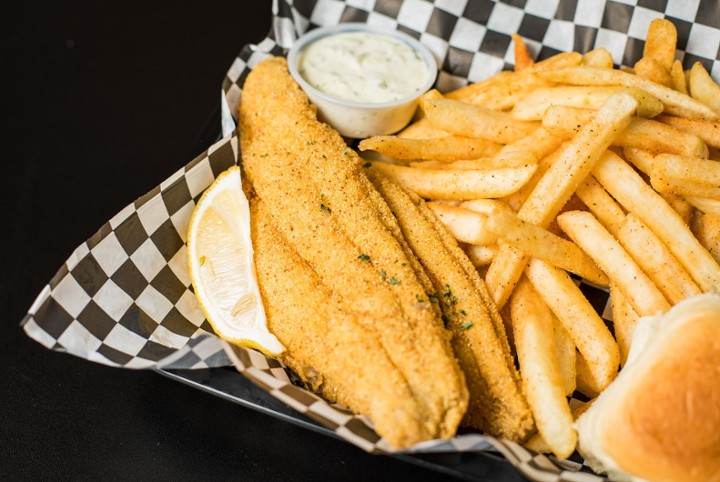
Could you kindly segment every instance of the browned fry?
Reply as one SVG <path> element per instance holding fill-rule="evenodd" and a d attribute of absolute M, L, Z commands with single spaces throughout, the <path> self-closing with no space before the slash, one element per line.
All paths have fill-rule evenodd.
<path fill-rule="evenodd" d="M 515 72 L 523 70 L 534 65 L 534 61 L 524 41 L 520 35 L 516 34 L 511 34 L 514 44 L 514 57 L 515 61 L 514 68 Z"/>
<path fill-rule="evenodd" d="M 411 162 L 408 164 L 412 167 L 440 169 L 471 170 L 487 170 L 492 169 L 515 168 L 529 165 L 536 164 L 537 160 L 532 153 L 523 151 L 507 152 L 490 157 L 464 160 L 457 160 L 446 162 L 439 160 L 435 160 Z"/>
<path fill-rule="evenodd" d="M 699 137 L 655 120 L 635 117 L 626 128 L 615 140 L 613 144 L 617 146 L 635 148 L 659 152 L 669 152 L 687 156 L 701 157 L 708 158 L 708 147 Z M 555 136 L 567 139 L 571 137 L 578 131 L 580 126 L 588 122 L 595 115 L 593 110 L 554 105 L 548 108 L 543 119 L 543 127 Z"/>
<path fill-rule="evenodd" d="M 649 58 L 656 62 L 662 69 L 669 71 L 675 60 L 675 53 L 677 46 L 677 31 L 675 26 L 670 20 L 657 18 L 651 21 L 648 29 L 643 54 L 643 58 Z"/>
<path fill-rule="evenodd" d="M 683 220 L 662 197 L 646 184 L 637 172 L 623 160 L 611 151 L 607 151 L 593 169 L 593 175 L 624 208 L 638 216 L 663 242 L 688 272 L 703 292 L 720 290 L 720 267 L 710 254 L 697 240 Z"/>
<path fill-rule="evenodd" d="M 556 160 L 540 179 L 518 212 L 521 219 L 542 227 L 547 227 L 569 199 L 603 153 L 629 123 L 639 103 L 634 97 L 627 94 L 616 94 L 608 100 L 589 123 L 585 124 L 575 137 L 559 149 Z M 503 245 L 488 269 L 486 281 L 496 303 L 501 307 L 505 304 L 528 258 L 507 245 Z"/>
<path fill-rule="evenodd" d="M 582 211 L 569 211 L 558 216 L 558 222 L 561 227 L 601 268 L 628 298 L 635 309 L 641 316 L 662 314 L 669 309 L 670 305 L 661 292 L 654 283 L 613 236 L 603 227 L 591 213 Z"/>
<path fill-rule="evenodd" d="M 389 157 L 401 160 L 430 159 L 440 161 L 452 161 L 466 159 L 476 159 L 496 154 L 502 148 L 499 144 L 480 139 L 449 135 L 444 137 L 432 139 L 413 139 L 394 136 L 377 136 L 361 140 L 358 146 L 360 151 L 372 150 Z"/>
<path fill-rule="evenodd" d="M 670 73 L 672 80 L 672 88 L 677 91 L 687 95 L 688 93 L 686 78 L 684 70 L 682 64 L 679 60 L 675 60 L 672 65 Z"/>
<path fill-rule="evenodd" d="M 552 83 L 534 75 L 526 75 L 529 69 L 524 72 L 516 72 L 504 71 L 483 81 L 471 84 L 446 94 L 445 98 L 461 101 L 488 109 L 500 111 L 512 108 L 515 102 L 537 87 L 553 85 Z"/>
<path fill-rule="evenodd" d="M 512 143 L 530 134 L 539 126 L 535 123 L 515 120 L 510 114 L 490 110 L 450 99 L 435 99 L 425 103 L 424 107 L 427 117 L 432 124 L 438 128 L 460 136 L 478 138 L 503 144 Z"/>
<path fill-rule="evenodd" d="M 700 289 L 694 282 L 687 272 L 655 234 L 633 214 L 629 214 L 616 234 L 618 240 L 642 269 L 652 280 L 670 303 L 674 304 L 684 299 L 701 293 Z"/>
<path fill-rule="evenodd" d="M 669 71 L 663 68 L 655 59 L 647 57 L 643 57 L 635 63 L 634 68 L 635 75 L 651 81 L 659 85 L 662 85 L 671 88 L 673 87 L 673 80 Z"/>

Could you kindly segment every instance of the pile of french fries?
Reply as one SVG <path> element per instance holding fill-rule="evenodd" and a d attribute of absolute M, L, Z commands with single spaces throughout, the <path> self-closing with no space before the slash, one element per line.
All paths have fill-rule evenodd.
<path fill-rule="evenodd" d="M 515 36 L 516 69 L 445 94 L 432 90 L 421 99 L 419 114 L 412 124 L 396 135 L 362 139 L 358 147 L 378 170 L 423 198 L 461 245 L 485 279 L 494 300 L 503 314 L 520 368 L 524 389 L 536 420 L 537 432 L 526 444 L 531 448 L 566 458 L 575 450 L 577 439 L 572 420 L 608 386 L 627 359 L 637 318 L 660 314 L 682 299 L 720 288 L 720 88 L 699 62 L 686 72 L 675 56 L 678 32 L 670 21 L 657 19 L 650 24 L 643 56 L 632 68 L 615 68 L 609 51 L 601 48 L 582 54 L 576 52 L 562 53 L 534 63 L 520 37 Z M 578 279 L 609 290 L 613 323 L 609 328 L 578 287 Z M 578 390 L 591 401 L 573 411 L 567 398 Z"/>

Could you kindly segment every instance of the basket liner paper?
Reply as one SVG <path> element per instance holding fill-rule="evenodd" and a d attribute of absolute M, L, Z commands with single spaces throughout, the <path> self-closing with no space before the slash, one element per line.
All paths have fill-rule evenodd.
<path fill-rule="evenodd" d="M 402 30 L 426 44 L 437 58 L 440 70 L 436 88 L 444 91 L 477 81 L 513 66 L 511 34 L 520 33 L 537 60 L 562 51 L 587 51 L 600 46 L 609 49 L 616 65 L 631 65 L 641 57 L 646 29 L 653 18 L 666 17 L 678 27 L 678 56 L 687 68 L 699 60 L 717 81 L 720 76 L 720 6 L 715 2 L 674 0 L 600 1 L 535 0 L 500 2 L 485 0 L 390 1 L 378 0 L 275 0 L 273 7 L 273 27 L 267 38 L 257 44 L 245 46 L 230 67 L 222 86 L 222 139 L 147 194 L 127 206 L 76 249 L 40 293 L 21 324 L 28 335 L 46 347 L 108 365 L 129 368 L 203 368 L 233 365 L 244 375 L 283 402 L 336 432 L 339 436 L 369 452 L 393 451 L 374 431 L 369 419 L 333 405 L 297 385 L 279 362 L 255 351 L 229 345 L 217 338 L 198 307 L 187 272 L 185 239 L 190 215 L 201 194 L 221 172 L 240 161 L 239 144 L 234 128 L 243 82 L 254 65 L 269 55 L 284 55 L 297 37 L 312 27 L 353 21 Z M 490 451 L 500 452 L 527 478 L 538 481 L 581 481 L 604 480 L 591 472 L 577 455 L 566 461 L 528 451 L 517 444 L 478 434 L 462 434 L 450 440 L 425 442 L 405 452 Z M 607 292 L 581 283 L 581 287 L 602 317 L 610 322 Z"/>

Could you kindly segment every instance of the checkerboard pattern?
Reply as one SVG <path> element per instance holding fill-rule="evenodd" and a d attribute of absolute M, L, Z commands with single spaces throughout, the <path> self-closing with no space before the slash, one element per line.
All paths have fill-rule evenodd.
<path fill-rule="evenodd" d="M 226 137 L 154 189 L 125 208 L 76 249 L 36 299 L 22 323 L 27 334 L 46 347 L 109 365 L 130 368 L 202 368 L 233 365 L 244 375 L 283 402 L 334 431 L 344 439 L 371 453 L 393 451 L 374 431 L 368 419 L 331 404 L 307 390 L 280 363 L 257 352 L 223 343 L 213 333 L 195 301 L 186 267 L 185 233 L 196 201 L 218 174 L 239 161 L 238 139 L 233 131 L 244 79 L 256 63 L 270 55 L 283 55 L 299 35 L 314 27 L 352 21 L 401 30 L 423 41 L 435 54 L 440 70 L 437 88 L 447 90 L 487 77 L 513 65 L 511 34 L 520 33 L 537 60 L 568 50 L 586 51 L 601 45 L 610 51 L 616 65 L 632 65 L 642 54 L 645 33 L 652 18 L 664 17 L 674 21 L 679 33 L 677 57 L 688 67 L 699 60 L 717 81 L 720 77 L 720 4 L 695 0 L 434 0 L 275 0 L 273 8 L 273 27 L 267 38 L 256 45 L 245 46 L 230 67 L 223 83 L 223 132 Z M 409 452 L 467 452 L 490 451 L 503 455 L 528 479 L 538 481 L 596 481 L 605 479 L 592 473 L 577 455 L 566 461 L 531 452 L 516 444 L 479 434 L 467 434 L 445 441 L 433 441 L 411 448 Z M 607 292 L 579 281 L 579 285 L 598 312 L 610 322 Z"/>
<path fill-rule="evenodd" d="M 26 334 L 48 348 L 68 353 L 104 364 L 129 368 L 196 368 L 228 365 L 229 361 L 221 344 L 202 314 L 192 290 L 186 263 L 186 236 L 190 215 L 201 194 L 222 171 L 238 162 L 238 138 L 231 136 L 214 145 L 206 152 L 168 178 L 162 184 L 129 205 L 101 227 L 91 238 L 77 248 L 37 298 L 22 323 Z"/>
<path fill-rule="evenodd" d="M 231 117 L 236 117 L 242 84 L 250 69 L 260 60 L 269 55 L 283 55 L 299 35 L 312 28 L 346 22 L 362 22 L 381 27 L 401 30 L 422 41 L 434 53 L 440 68 L 437 89 L 447 91 L 487 77 L 513 66 L 513 47 L 510 35 L 514 33 L 521 35 L 536 59 L 544 59 L 559 52 L 572 50 L 584 52 L 600 46 L 610 51 L 617 66 L 631 66 L 642 56 L 644 37 L 650 22 L 655 18 L 667 18 L 676 25 L 678 32 L 677 56 L 687 69 L 699 60 L 715 79 L 720 81 L 720 6 L 717 2 L 696 0 L 439 0 L 433 2 L 424 0 L 279 0 L 275 2 L 273 27 L 268 37 L 257 45 L 245 46 L 232 66 L 222 84 Z"/>

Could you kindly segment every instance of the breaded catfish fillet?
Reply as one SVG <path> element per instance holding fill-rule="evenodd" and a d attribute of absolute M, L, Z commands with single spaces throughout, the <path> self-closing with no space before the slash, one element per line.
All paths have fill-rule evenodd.
<path fill-rule="evenodd" d="M 375 334 L 364 328 L 354 313 L 344 310 L 338 296 L 322 283 L 317 275 L 277 231 L 271 224 L 267 210 L 261 201 L 255 199 L 251 206 L 252 235 L 257 273 L 262 295 L 265 302 L 269 328 L 287 348 L 282 361 L 328 399 L 365 414 L 373 421 L 378 432 L 394 445 L 405 446 L 437 435 L 426 431 L 420 408 L 401 372 L 394 367 Z"/>
<path fill-rule="evenodd" d="M 288 72 L 285 59 L 271 58 L 256 65 L 245 82 L 240 110 L 240 130 L 243 165 L 255 192 L 266 207 L 268 221 L 337 301 L 341 310 L 352 315 L 377 345 L 362 358 L 363 363 L 375 363 L 377 350 L 382 350 L 407 384 L 419 412 L 412 416 L 423 422 L 422 439 L 395 436 L 395 442 L 405 444 L 427 438 L 443 438 L 453 436 L 467 408 L 467 389 L 450 344 L 450 336 L 433 306 L 426 302 L 428 281 L 418 279 L 418 263 L 388 225 L 389 210 L 377 208 L 381 200 L 366 178 L 361 162 L 336 131 L 317 121 L 315 110 Z M 329 350 L 324 354 L 351 378 L 358 360 L 348 361 L 347 354 Z M 326 334 L 304 327 L 286 332 L 285 337 L 317 338 Z M 399 410 L 407 403 L 400 393 L 383 403 L 397 404 Z M 388 382 L 394 375 L 377 377 L 368 389 Z M 289 292 L 286 296 L 299 299 L 300 294 Z M 289 348 L 288 355 L 295 360 L 296 354 Z"/>
<path fill-rule="evenodd" d="M 371 180 L 388 204 L 398 221 L 405 239 L 424 267 L 435 287 L 435 293 L 449 328 L 453 333 L 453 348 L 465 375 L 470 394 L 470 402 L 463 424 L 481 429 L 487 433 L 516 441 L 523 441 L 534 427 L 533 417 L 522 392 L 518 374 L 515 367 L 500 316 L 496 309 L 482 280 L 452 237 L 418 197 L 395 184 L 373 168 L 366 169 Z"/>

